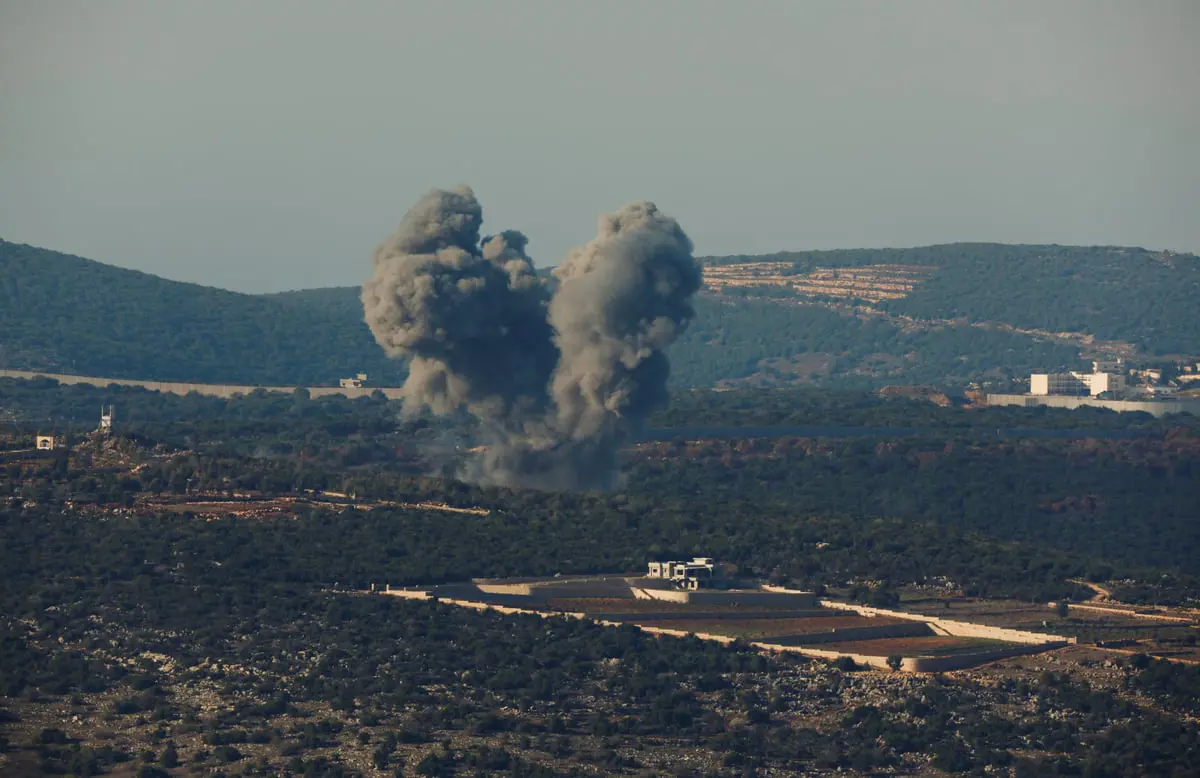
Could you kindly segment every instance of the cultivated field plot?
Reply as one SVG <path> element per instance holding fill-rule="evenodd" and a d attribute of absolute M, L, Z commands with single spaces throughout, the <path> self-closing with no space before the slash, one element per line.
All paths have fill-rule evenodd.
<path fill-rule="evenodd" d="M 858 299 L 872 302 L 903 298 L 934 272 L 935 267 L 892 264 L 822 268 L 818 266 L 799 273 L 791 262 L 775 261 L 759 261 L 705 266 L 705 285 L 709 290 L 720 292 L 733 287 L 752 290 L 770 287 L 790 289 L 797 297 Z"/>
<path fill-rule="evenodd" d="M 1066 618 L 1058 616 L 1054 609 L 1044 603 L 1032 603 L 1008 600 L 957 599 L 950 601 L 950 608 L 936 607 L 930 602 L 911 602 L 906 604 L 913 611 L 946 618 L 993 626 L 1074 636 L 1084 643 L 1133 640 L 1148 642 L 1157 647 L 1161 640 L 1173 648 L 1190 634 L 1200 633 L 1188 623 L 1166 618 L 1155 618 L 1153 612 L 1134 609 L 1106 606 L 1107 611 L 1072 605 Z M 1161 616 L 1179 615 L 1180 611 L 1161 614 Z"/>
<path fill-rule="evenodd" d="M 568 612 L 580 612 L 597 615 L 617 613 L 673 614 L 700 613 L 728 613 L 732 617 L 742 614 L 754 614 L 766 611 L 797 611 L 796 606 L 778 603 L 749 606 L 745 605 L 695 604 L 625 598 L 585 598 L 551 598 L 545 601 L 544 609 Z"/>
<path fill-rule="evenodd" d="M 639 625 L 681 630 L 695 633 L 712 634 L 754 640 L 826 633 L 839 629 L 886 626 L 896 624 L 910 625 L 914 622 L 898 619 L 849 615 L 835 615 L 793 618 L 759 618 L 697 619 L 693 620 L 673 619 L 654 620 L 648 619 L 636 621 Z"/>
<path fill-rule="evenodd" d="M 992 626 L 1035 631 L 1055 632 L 1062 622 L 1055 616 L 1055 612 L 1044 603 L 1032 603 L 1014 600 L 986 600 L 970 598 L 949 599 L 949 608 L 944 607 L 943 601 L 917 601 L 904 603 L 905 609 L 931 616 Z"/>
<path fill-rule="evenodd" d="M 836 642 L 815 646 L 821 649 L 871 656 L 939 657 L 983 652 L 991 649 L 1009 647 L 1013 645 L 1002 641 L 979 638 L 968 638 L 948 636 L 889 638 L 867 640 Z"/>

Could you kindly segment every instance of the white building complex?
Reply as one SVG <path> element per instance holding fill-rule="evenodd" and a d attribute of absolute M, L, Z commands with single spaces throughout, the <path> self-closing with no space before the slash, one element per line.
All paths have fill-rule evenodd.
<path fill-rule="evenodd" d="M 1033 373 L 1030 378 L 1030 394 L 1037 396 L 1058 395 L 1081 396 L 1097 396 L 1105 394 L 1122 395 L 1126 390 L 1125 376 L 1121 373 L 1124 364 L 1120 361 L 1108 362 L 1095 361 L 1091 373 L 1070 372 L 1066 373 Z"/>
<path fill-rule="evenodd" d="M 695 590 L 709 585 L 715 575 L 715 568 L 714 559 L 707 557 L 696 557 L 689 561 L 677 561 L 649 562 L 646 578 L 670 580 L 681 589 Z"/>

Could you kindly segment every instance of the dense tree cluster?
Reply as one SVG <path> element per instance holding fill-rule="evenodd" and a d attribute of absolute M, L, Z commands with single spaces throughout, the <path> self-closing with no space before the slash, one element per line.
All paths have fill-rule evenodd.
<path fill-rule="evenodd" d="M 794 305 L 785 300 L 704 295 L 697 300 L 697 318 L 670 352 L 673 383 L 679 387 L 710 387 L 721 381 L 757 376 L 765 385 L 787 385 L 799 382 L 844 387 L 874 387 L 890 384 L 929 384 L 958 387 L 973 381 L 1026 378 L 1031 371 L 1062 366 L 1083 367 L 1076 347 L 1015 333 L 954 323 L 919 329 L 900 328 L 881 318 L 863 318 L 817 305 Z"/>
<path fill-rule="evenodd" d="M 0 366 L 85 375 L 169 381 L 192 381 L 282 385 L 305 383 L 335 385 L 338 378 L 365 372 L 388 384 L 402 377 L 402 367 L 383 355 L 362 319 L 361 307 L 353 314 L 340 305 L 324 305 L 321 295 L 301 301 L 286 295 L 249 295 L 172 281 L 55 252 L 0 240 L 0 329 L 6 334 L 0 348 Z"/>
<path fill-rule="evenodd" d="M 798 661 L 692 639 L 662 639 L 576 620 L 499 615 L 361 593 L 370 583 L 417 584 L 490 576 L 641 570 L 649 558 L 705 553 L 777 582 L 845 588 L 857 600 L 891 606 L 901 584 L 950 581 L 970 593 L 1038 601 L 1083 595 L 1071 578 L 1153 580 L 1144 597 L 1195 597 L 1193 506 L 1198 436 L 1188 422 L 1039 413 L 939 408 L 864 394 L 686 395 L 658 418 L 661 424 L 790 425 L 824 419 L 851 426 L 907 426 L 916 433 L 661 440 L 629 452 L 625 488 L 609 494 L 522 492 L 484 488 L 428 476 L 429 458 L 454 430 L 403 418 L 385 400 L 260 393 L 232 400 L 5 383 L 0 406 L 21 424 L 0 430 L 8 455 L 25 445 L 41 414 L 92 420 L 101 399 L 118 399 L 126 428 L 110 439 L 76 439 L 72 454 L 6 461 L 0 471 L 0 662 L 0 745 L 48 772 L 88 775 L 109 771 L 157 776 L 181 766 L 233 775 L 356 775 L 359 770 L 329 758 L 334 748 L 361 747 L 377 770 L 419 775 L 636 773 L 654 762 L 638 745 L 701 750 L 716 767 L 688 775 L 738 775 L 764 768 L 883 771 L 928 761 L 949 773 L 1011 768 L 1017 775 L 1166 775 L 1196 772 L 1197 726 L 1177 712 L 1195 710 L 1195 668 L 1140 659 L 1126 678 L 1167 712 L 1137 708 L 1124 698 L 1057 674 L 993 688 L 935 681 L 886 700 L 840 709 L 856 678 L 853 662 L 816 673 Z M 375 508 L 303 504 L 283 518 L 201 517 L 144 508 L 157 493 L 300 495 L 307 489 L 334 489 Z M 101 700 L 112 721 L 141 722 L 155 734 L 141 752 L 83 740 L 68 722 L 13 739 L 23 710 L 76 698 Z M 976 419 L 1007 428 L 1060 428 L 1066 436 L 978 435 Z M 836 732 L 796 722 L 802 705 L 839 717 Z M 208 714 L 187 700 L 197 686 L 214 691 L 231 704 Z M 417 506 L 428 502 L 481 510 L 466 514 Z M 172 670 L 144 659 L 168 656 Z"/>

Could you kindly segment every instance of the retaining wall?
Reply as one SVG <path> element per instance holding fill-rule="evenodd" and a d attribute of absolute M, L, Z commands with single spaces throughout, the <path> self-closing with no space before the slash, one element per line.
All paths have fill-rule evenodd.
<path fill-rule="evenodd" d="M 1055 641 L 1041 644 L 1023 644 L 977 652 L 939 657 L 909 657 L 902 660 L 901 669 L 910 672 L 943 672 L 971 667 L 1005 658 L 1038 653 L 1042 651 L 1067 645 L 1066 642 Z"/>
<path fill-rule="evenodd" d="M 886 657 L 864 655 L 846 652 L 812 648 L 803 646 L 791 646 L 776 644 L 754 642 L 749 645 L 760 649 L 777 653 L 796 653 L 807 657 L 835 661 L 843 657 L 850 657 L 857 665 L 872 667 L 879 669 L 891 669 L 887 663 Z"/>
<path fill-rule="evenodd" d="M 1109 615 L 1189 624 L 1193 623 L 1194 619 L 1153 612 L 1138 611 L 1109 607 L 1081 604 L 1070 603 L 1067 609 L 1072 610 L 1077 609 L 1103 613 Z M 1057 607 L 1057 602 L 1050 602 L 1049 607 Z"/>
<path fill-rule="evenodd" d="M 600 597 L 623 599 L 632 599 L 633 595 L 629 583 L 623 578 L 593 578 L 574 580 L 522 582 L 511 583 L 479 581 L 473 582 L 480 590 L 487 593 L 531 596 L 544 599 L 549 598 Z"/>
<path fill-rule="evenodd" d="M 398 597 L 410 599 L 432 599 L 433 596 L 431 592 L 424 590 L 393 589 L 389 586 L 381 591 L 373 589 L 375 593 L 385 594 Z"/>
<path fill-rule="evenodd" d="M 1046 633 L 1031 632 L 964 622 L 923 615 L 824 600 L 821 606 L 839 610 L 850 611 L 869 616 L 885 616 L 926 622 L 938 634 L 960 637 L 971 637 L 1000 640 L 1007 642 L 1027 644 L 1048 644 L 1053 643 L 1072 644 L 1076 643 L 1076 638 Z"/>

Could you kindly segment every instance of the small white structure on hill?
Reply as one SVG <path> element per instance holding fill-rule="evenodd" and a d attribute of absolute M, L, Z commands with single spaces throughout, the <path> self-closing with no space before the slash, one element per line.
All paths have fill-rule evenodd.
<path fill-rule="evenodd" d="M 696 557 L 689 561 L 677 561 L 649 562 L 646 578 L 669 580 L 681 589 L 698 589 L 709 585 L 716 574 L 714 560 L 708 557 Z"/>
<path fill-rule="evenodd" d="M 111 405 L 106 409 L 102 406 L 101 411 L 100 424 L 98 430 L 105 433 L 110 433 L 112 429 L 114 416 L 114 409 Z"/>
<path fill-rule="evenodd" d="M 354 378 L 343 378 L 338 381 L 341 388 L 363 388 L 368 379 L 368 375 L 365 373 L 357 373 Z"/>

